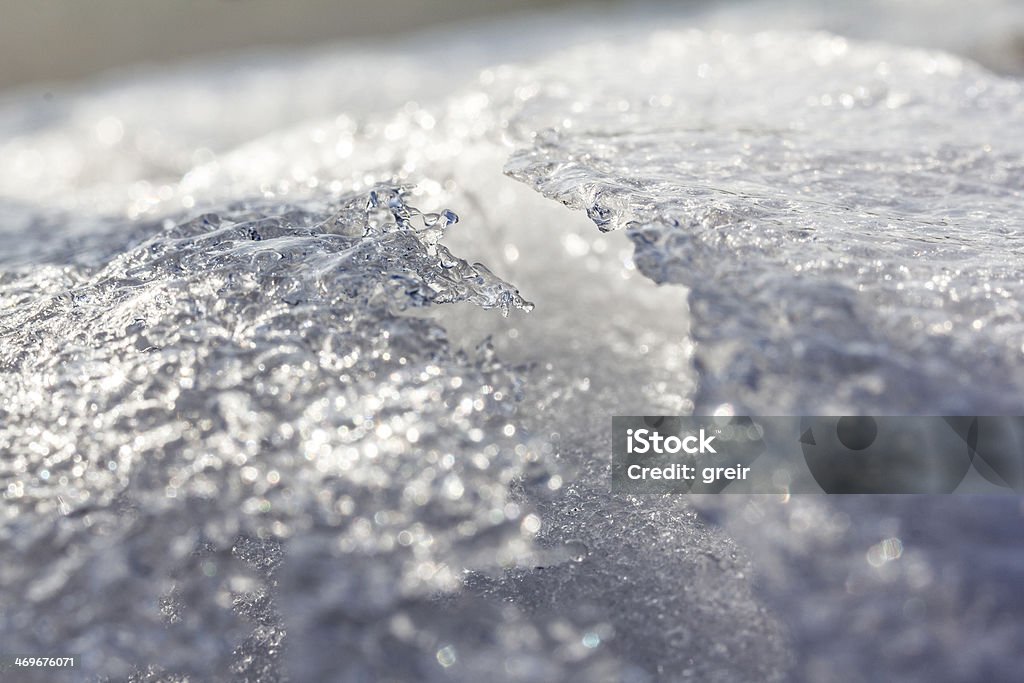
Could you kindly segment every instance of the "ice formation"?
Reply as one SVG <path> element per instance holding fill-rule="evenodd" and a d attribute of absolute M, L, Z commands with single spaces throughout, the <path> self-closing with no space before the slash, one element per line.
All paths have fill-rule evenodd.
<path fill-rule="evenodd" d="M 656 281 L 687 284 L 703 385 L 697 404 L 705 412 L 728 402 L 737 413 L 1017 414 L 1021 409 L 1021 271 L 1017 230 L 1022 218 L 1022 87 L 946 55 L 854 45 L 840 37 L 761 34 L 745 41 L 727 35 L 666 33 L 630 50 L 588 48 L 564 55 L 539 74 L 531 73 L 539 94 L 524 103 L 510 125 L 544 133 L 510 160 L 509 173 L 568 205 L 585 211 L 603 229 L 628 228 L 640 270 Z"/>
<path fill-rule="evenodd" d="M 0 211 L 5 248 L 0 254 L 0 553 L 0 639 L 8 650 L 74 651 L 88 677 L 139 680 L 868 680 L 899 674 L 911 680 L 1014 679 L 1024 634 L 1015 597 L 1021 508 L 1016 499 L 789 500 L 613 496 L 607 487 L 608 415 L 737 411 L 1019 412 L 1020 368 L 1021 86 L 949 55 L 810 33 L 737 34 L 565 19 L 530 32 L 529 55 L 499 29 L 381 48 L 193 67 L 54 95 L 12 97 L 0 109 Z"/>

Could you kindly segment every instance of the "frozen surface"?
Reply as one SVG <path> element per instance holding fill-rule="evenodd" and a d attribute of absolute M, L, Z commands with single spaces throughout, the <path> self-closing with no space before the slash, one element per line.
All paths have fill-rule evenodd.
<path fill-rule="evenodd" d="M 78 652 L 87 675 L 131 680 L 817 680 L 1015 680 L 1021 663 L 1021 507 L 1018 499 L 763 499 L 612 496 L 608 491 L 607 416 L 722 411 L 1020 412 L 1021 86 L 949 55 L 804 33 L 735 34 L 666 28 L 671 22 L 557 16 L 428 37 L 404 45 L 197 66 L 65 92 L 12 96 L 0 109 L 0 233 L 0 520 L 0 639 L 6 650 Z"/>
<path fill-rule="evenodd" d="M 1022 410 L 1024 312 L 1020 304 L 1024 104 L 1020 82 L 1000 79 L 946 55 L 849 44 L 843 37 L 762 34 L 746 41 L 726 35 L 665 33 L 623 54 L 619 47 L 582 49 L 552 63 L 510 125 L 543 132 L 510 160 L 507 172 L 571 207 L 582 209 L 603 229 L 628 228 L 640 270 L 654 280 L 690 286 L 691 324 L 704 377 L 697 410 L 731 409 L 741 414 L 883 413 L 908 414 L 1017 414 Z"/>
<path fill-rule="evenodd" d="M 762 34 L 745 38 L 724 34 L 666 32 L 631 45 L 587 46 L 519 74 L 530 94 L 509 117 L 517 148 L 505 170 L 546 195 L 584 213 L 602 230 L 625 229 L 634 245 L 637 268 L 656 282 L 686 285 L 698 386 L 693 398 L 697 413 L 822 414 L 1019 414 L 1021 407 L 1022 256 L 1022 86 L 944 54 L 853 43 L 831 35 Z M 1013 679 L 1019 674 L 1023 607 L 1013 588 L 1021 576 L 1022 506 L 1016 497 L 995 501 L 916 497 L 752 499 L 730 496 L 697 500 L 699 508 L 725 525 L 754 555 L 765 596 L 789 625 L 796 660 L 790 674 L 804 681 Z"/>
<path fill-rule="evenodd" d="M 118 674 L 128 662 L 160 663 L 174 670 L 216 671 L 216 660 L 232 653 L 233 622 L 249 601 L 265 600 L 280 541 L 301 533 L 294 552 L 324 552 L 345 567 L 345 581 L 333 586 L 353 617 L 393 612 L 395 603 L 456 585 L 458 566 L 483 553 L 492 562 L 515 550 L 522 519 L 508 500 L 507 484 L 522 471 L 523 447 L 504 437 L 518 389 L 516 378 L 486 353 L 467 355 L 450 348 L 437 324 L 403 314 L 407 309 L 464 300 L 489 308 L 527 305 L 512 288 L 434 242 L 453 214 L 418 215 L 393 188 L 380 187 L 299 208 L 277 201 L 244 202 L 175 224 L 139 226 L 139 242 L 96 269 L 65 263 L 53 294 L 45 295 L 54 266 L 6 277 L 3 364 L 5 478 L 4 535 L 5 647 L 28 653 L 55 641 L 87 657 L 88 666 Z M 229 666 L 245 668 L 246 659 L 236 654 Z"/>

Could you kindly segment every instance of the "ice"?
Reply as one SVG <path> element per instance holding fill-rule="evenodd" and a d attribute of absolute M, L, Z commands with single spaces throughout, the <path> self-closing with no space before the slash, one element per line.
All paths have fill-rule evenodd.
<path fill-rule="evenodd" d="M 226 667 L 245 612 L 236 603 L 259 598 L 278 559 L 254 559 L 255 538 L 272 545 L 297 533 L 346 569 L 345 608 L 352 613 L 390 611 L 397 602 L 455 586 L 459 566 L 484 553 L 494 563 L 520 543 L 520 512 L 508 502 L 508 485 L 527 461 L 523 444 L 503 436 L 519 391 L 516 376 L 485 351 L 468 355 L 451 348 L 436 323 L 402 314 L 407 309 L 464 300 L 486 307 L 526 306 L 515 290 L 436 244 L 424 242 L 412 222 L 418 216 L 394 187 L 380 187 L 300 208 L 277 201 L 248 201 L 171 225 L 139 226 L 149 237 L 132 242 L 101 268 L 64 266 L 64 291 L 54 296 L 27 296 L 39 273 L 8 274 L 3 337 L 4 453 L 4 643 L 18 651 L 35 651 L 53 640 L 86 657 L 86 667 L 121 677 L 134 662 L 207 676 Z M 169 615 L 154 609 L 160 600 L 171 606 Z"/>
<path fill-rule="evenodd" d="M 762 592 L 771 607 L 784 615 L 796 660 L 789 674 L 796 680 L 863 683 L 889 677 L 913 682 L 984 679 L 1010 682 L 1018 678 L 1024 634 L 1020 618 L 1023 607 L 1016 588 L 1020 581 L 1021 518 L 1024 514 L 1019 497 L 887 496 L 796 496 L 784 501 L 765 496 L 704 498 L 696 502 L 706 514 L 722 522 L 738 542 L 756 557 Z"/>
<path fill-rule="evenodd" d="M 656 281 L 688 285 L 692 332 L 702 377 L 696 410 L 713 412 L 725 404 L 738 414 L 1016 414 L 1022 409 L 1020 262 L 1022 102 L 1020 81 L 1004 80 L 948 55 L 850 43 L 841 37 L 762 34 L 744 40 L 724 34 L 663 33 L 624 50 L 621 45 L 574 50 L 530 73 L 534 93 L 511 117 L 510 129 L 530 132 L 507 166 L 508 173 L 571 207 L 584 210 L 602 230 L 627 228 L 640 270 Z"/>
<path fill-rule="evenodd" d="M 1018 413 L 1020 409 L 1020 272 L 1021 86 L 944 54 L 902 50 L 825 35 L 761 35 L 742 39 L 724 34 L 667 32 L 625 49 L 621 44 L 582 48 L 516 75 L 530 94 L 509 118 L 518 149 L 506 167 L 509 174 L 583 214 L 603 230 L 625 229 L 636 247 L 636 267 L 657 282 L 686 284 L 698 387 L 693 398 L 697 413 Z M 786 498 L 724 496 L 695 500 L 701 512 L 723 524 L 755 558 L 762 595 L 786 623 L 796 658 L 787 675 L 811 681 L 1015 679 L 1024 635 L 1014 586 L 1020 579 L 1020 501 L 914 497 Z"/>
<path fill-rule="evenodd" d="M 1018 500 L 893 499 L 879 500 L 628 497 L 609 493 L 608 416 L 706 411 L 1018 411 L 1019 329 L 1020 86 L 951 55 L 811 33 L 729 33 L 685 28 L 720 18 L 628 19 L 550 14 L 456 34 L 444 31 L 399 44 L 193 65 L 171 73 L 144 72 L 71 91 L 13 96 L 1 107 L 0 228 L 0 343 L 1 637 L 5 649 L 80 653 L 85 675 L 116 680 L 876 680 L 1015 679 L 1020 652 Z"/>

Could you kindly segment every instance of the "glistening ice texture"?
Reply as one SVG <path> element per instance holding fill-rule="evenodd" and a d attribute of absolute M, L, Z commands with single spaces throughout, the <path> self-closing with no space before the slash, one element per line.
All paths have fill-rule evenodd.
<path fill-rule="evenodd" d="M 399 615 L 396 605 L 456 586 L 460 565 L 501 562 L 521 538 L 519 508 L 509 503 L 508 486 L 526 460 L 525 446 L 508 438 L 518 390 L 516 376 L 483 352 L 471 358 L 451 350 L 437 324 L 400 314 L 410 308 L 464 300 L 488 307 L 527 306 L 514 289 L 435 243 L 453 213 L 419 215 L 394 188 L 380 188 L 301 208 L 274 201 L 243 202 L 175 224 L 139 226 L 137 240 L 126 235 L 101 268 L 73 264 L 9 271 L 3 281 L 2 365 L 4 510 L 2 631 L 6 649 L 29 652 L 60 646 L 83 655 L 85 670 L 122 676 L 138 664 L 201 676 L 274 674 L 281 635 L 270 592 L 315 594 L 316 581 L 305 574 L 319 562 L 342 566 L 344 581 L 332 583 L 333 601 L 357 622 Z M 297 534 L 298 576 L 280 585 L 274 576 L 281 541 Z M 419 649 L 412 626 L 394 633 L 392 648 Z M 344 660 L 355 673 L 365 666 L 357 649 Z M 415 677 L 418 663 L 406 656 L 395 665 Z"/>
<path fill-rule="evenodd" d="M 619 497 L 608 492 L 607 416 L 814 404 L 814 411 L 881 402 L 901 412 L 922 405 L 919 392 L 879 396 L 843 363 L 867 334 L 831 308 L 863 283 L 866 298 L 888 290 L 857 268 L 908 264 L 898 283 L 923 296 L 913 235 L 942 235 L 940 227 L 915 224 L 921 212 L 1015 210 L 987 184 L 952 187 L 883 212 L 895 229 L 873 231 L 864 213 L 891 193 L 903 156 L 926 153 L 956 130 L 977 138 L 991 121 L 1014 126 L 1015 85 L 947 56 L 805 34 L 761 36 L 650 30 L 671 24 L 542 16 L 532 22 L 431 35 L 403 45 L 208 65 L 12 101 L 0 108 L 2 217 L 2 507 L 0 638 L 12 649 L 78 650 L 86 674 L 149 681 L 385 680 L 864 681 L 914 676 L 919 680 L 1014 679 L 1019 667 L 1019 507 L 1014 499 L 954 507 L 941 500 L 700 501 L 703 517 L 686 497 Z M 778 291 L 789 281 L 817 290 L 787 270 L 802 248 L 813 280 L 845 283 L 797 306 L 799 312 L 825 311 L 822 323 L 779 317 Z M 912 381 L 964 362 L 929 331 L 911 329 L 899 349 L 924 340 L 906 368 Z M 955 325 L 947 338 L 960 349 L 970 336 L 994 342 L 969 351 L 986 379 L 1006 360 L 1003 319 L 977 332 Z M 981 284 L 1007 280 L 991 231 L 967 234 Z M 589 212 L 604 228 L 644 219 L 648 227 L 607 232 L 533 191 L 534 186 Z M 804 334 L 824 357 L 790 368 Z M 953 178 L 958 149 L 928 167 L 935 178 Z M 895 335 L 882 309 L 852 320 Z M 893 320 L 934 310 L 908 299 L 892 309 Z M 981 384 L 960 397 L 994 402 L 999 392 Z M 626 233 L 640 239 L 639 264 L 660 286 L 638 273 Z M 819 172 L 794 181 L 796 161 Z M 1017 383 L 1010 366 L 998 387 Z"/>
<path fill-rule="evenodd" d="M 1020 412 L 1023 264 L 1020 252 L 1023 88 L 949 56 L 852 43 L 834 36 L 763 35 L 748 37 L 693 32 L 662 34 L 628 45 L 591 45 L 520 73 L 530 94 L 509 119 L 519 147 L 506 168 L 511 175 L 586 215 L 603 230 L 625 229 L 635 246 L 637 268 L 656 281 L 687 285 L 698 387 L 695 410 L 768 414 Z M 1021 580 L 1022 508 L 1017 498 L 975 500 L 919 497 L 721 497 L 695 501 L 753 553 L 764 594 L 789 627 L 795 658 L 791 676 L 806 681 L 941 680 L 1013 680 L 1019 676 L 1024 635 L 1016 586 Z"/>
<path fill-rule="evenodd" d="M 851 44 L 839 37 L 762 34 L 751 38 L 693 32 L 658 34 L 631 47 L 600 46 L 571 51 L 526 74 L 533 91 L 512 118 L 510 129 L 536 132 L 509 161 L 508 173 L 567 205 L 585 210 L 601 229 L 628 228 L 640 270 L 655 280 L 689 286 L 692 326 L 702 378 L 697 409 L 776 414 L 912 413 L 935 414 L 1018 414 L 1024 378 L 1021 236 L 1024 138 L 1022 86 L 942 54 Z"/>

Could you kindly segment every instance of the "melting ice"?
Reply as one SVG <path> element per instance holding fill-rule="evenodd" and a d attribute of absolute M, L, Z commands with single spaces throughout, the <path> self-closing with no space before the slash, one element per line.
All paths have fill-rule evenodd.
<path fill-rule="evenodd" d="M 606 416 L 707 411 L 1019 412 L 1020 367 L 1021 85 L 949 55 L 809 33 L 733 34 L 643 26 L 533 31 L 528 59 L 500 41 L 423 41 L 400 49 L 326 53 L 247 66 L 215 65 L 95 86 L 46 106 L 29 93 L 4 104 L 0 198 L 5 243 L 0 278 L 0 518 L 0 639 L 10 651 L 60 650 L 80 654 L 86 675 L 130 680 L 872 680 L 897 674 L 921 680 L 1014 679 L 1024 636 L 1012 587 L 1019 581 L 1020 507 L 1016 500 L 792 500 L 613 496 L 607 491 Z"/>

